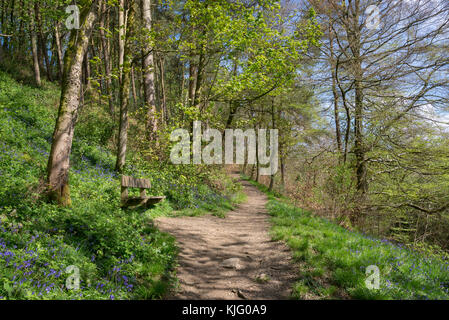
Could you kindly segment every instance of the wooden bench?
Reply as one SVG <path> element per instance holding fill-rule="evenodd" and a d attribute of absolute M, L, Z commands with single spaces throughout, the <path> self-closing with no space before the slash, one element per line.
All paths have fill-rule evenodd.
<path fill-rule="evenodd" d="M 150 180 L 146 179 L 139 179 L 128 176 L 122 175 L 121 180 L 121 207 L 132 207 L 141 205 L 146 206 L 157 203 L 164 200 L 167 197 L 163 196 L 146 196 L 146 190 L 151 188 Z M 128 197 L 128 188 L 140 188 L 140 197 Z"/>

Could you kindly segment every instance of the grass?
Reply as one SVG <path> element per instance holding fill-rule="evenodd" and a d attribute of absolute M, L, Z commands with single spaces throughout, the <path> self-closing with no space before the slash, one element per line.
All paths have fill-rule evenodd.
<path fill-rule="evenodd" d="M 229 198 L 225 197 L 221 197 L 219 202 L 215 203 L 204 203 L 200 206 L 193 208 L 185 208 L 178 210 L 174 209 L 172 205 L 168 202 L 163 202 L 156 205 L 152 209 L 147 212 L 149 216 L 153 219 L 160 217 L 178 217 L 185 216 L 194 217 L 201 216 L 209 214 L 222 218 L 226 218 L 226 213 L 230 211 L 235 209 L 237 205 L 246 201 L 247 196 L 243 191 L 239 190 L 233 195 Z"/>
<path fill-rule="evenodd" d="M 313 298 L 318 299 L 339 299 L 343 298 L 364 299 L 449 299 L 449 262 L 442 258 L 435 256 L 427 256 L 409 249 L 401 245 L 393 244 L 386 240 L 378 239 L 359 233 L 349 231 L 329 221 L 316 216 L 307 211 L 292 205 L 285 199 L 280 199 L 269 193 L 267 208 L 271 216 L 272 226 L 271 232 L 273 239 L 285 241 L 292 250 L 294 259 L 300 269 L 300 278 L 295 284 L 293 291 L 293 297 L 299 299 Z M 379 289 L 369 289 L 366 283 L 370 274 L 366 271 L 369 266 L 378 266 L 380 273 Z M 252 182 L 262 190 L 266 190 L 265 186 Z"/>
<path fill-rule="evenodd" d="M 0 299 L 161 299 L 176 281 L 175 267 L 178 249 L 173 238 L 154 227 L 152 218 L 165 214 L 198 214 L 210 209 L 219 215 L 235 203 L 234 194 L 239 194 L 239 187 L 223 178 L 225 186 L 219 190 L 208 185 L 211 179 L 219 178 L 222 173 L 197 174 L 192 166 L 164 166 L 143 161 L 131 152 L 125 174 L 152 179 L 152 195 L 167 195 L 167 200 L 152 209 L 120 210 L 120 180 L 114 169 L 115 155 L 106 147 L 113 124 L 105 122 L 108 118 L 98 106 L 89 110 L 90 120 L 78 122 L 71 157 L 70 181 L 72 202 L 72 208 L 62 208 L 48 203 L 41 197 L 59 97 L 59 87 L 45 82 L 42 89 L 19 84 L 7 74 L 0 71 L 0 202 Z M 66 272 L 68 266 L 74 266 L 79 270 L 80 290 L 71 290 L 66 281 L 75 274 Z"/>

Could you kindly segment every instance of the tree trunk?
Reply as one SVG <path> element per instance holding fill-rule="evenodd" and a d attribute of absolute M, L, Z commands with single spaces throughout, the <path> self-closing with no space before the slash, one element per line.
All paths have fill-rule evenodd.
<path fill-rule="evenodd" d="M 108 39 L 105 34 L 105 29 L 109 29 L 109 10 L 106 14 L 106 3 L 103 3 L 103 5 L 100 10 L 101 10 L 100 23 L 100 30 L 101 45 L 103 53 L 103 58 L 105 75 L 106 79 L 106 91 L 108 99 L 109 111 L 110 115 L 114 118 L 115 111 L 113 97 L 111 92 L 112 88 L 111 74 L 110 63 L 110 53 Z"/>
<path fill-rule="evenodd" d="M 336 70 L 337 66 L 335 60 L 334 50 L 333 45 L 334 40 L 333 31 L 329 23 L 329 35 L 330 57 L 330 61 L 332 81 L 332 90 L 334 101 L 334 116 L 335 126 L 336 138 L 337 150 L 341 155 L 342 150 L 341 131 L 340 127 L 339 112 L 339 107 L 338 102 L 339 98 L 337 88 L 337 72 Z"/>
<path fill-rule="evenodd" d="M 132 90 L 133 102 L 134 106 L 138 106 L 137 105 L 138 100 L 136 87 L 135 80 L 135 71 L 133 67 L 131 69 L 131 76 Z"/>
<path fill-rule="evenodd" d="M 42 30 L 42 24 L 40 12 L 39 7 L 39 2 L 35 2 L 35 7 L 34 5 L 35 13 L 36 23 L 38 39 L 40 50 L 44 63 L 45 63 L 47 78 L 50 81 L 52 81 L 51 67 L 50 66 L 47 48 L 46 41 L 46 36 L 44 36 L 44 34 Z"/>
<path fill-rule="evenodd" d="M 87 90 L 91 89 L 90 88 L 91 68 L 90 70 L 89 54 L 87 50 L 85 56 L 83 63 L 83 67 L 84 81 L 83 83 L 86 89 Z"/>
<path fill-rule="evenodd" d="M 38 50 L 37 43 L 37 39 L 34 20 L 34 14 L 31 9 L 30 12 L 30 17 L 31 19 L 30 26 L 31 46 L 33 58 L 33 62 L 35 79 L 35 84 L 40 87 L 41 85 L 40 68 L 39 63 Z"/>
<path fill-rule="evenodd" d="M 189 106 L 193 106 L 194 105 L 195 93 L 197 74 L 197 69 L 194 61 L 194 57 L 193 54 L 190 58 L 189 63 L 189 90 L 188 92 Z"/>
<path fill-rule="evenodd" d="M 204 64 L 205 64 L 204 50 L 202 50 L 200 55 L 197 69 L 196 73 L 195 90 L 193 101 L 193 105 L 197 108 L 199 108 L 201 98 L 202 90 L 203 75 L 205 66 Z"/>
<path fill-rule="evenodd" d="M 127 23 L 127 34 L 125 43 L 124 54 L 123 72 L 122 79 L 120 86 L 120 111 L 119 134 L 117 153 L 117 157 L 115 169 L 120 173 L 122 173 L 124 168 L 126 159 L 127 142 L 128 134 L 127 136 L 128 124 L 128 111 L 131 76 L 132 60 L 131 45 L 132 41 L 131 38 L 133 33 L 134 15 L 134 10 L 131 2 L 129 7 L 129 11 Z"/>
<path fill-rule="evenodd" d="M 253 164 L 251 168 L 251 170 L 250 179 L 254 179 L 253 177 L 255 173 L 256 165 L 257 164 Z"/>
<path fill-rule="evenodd" d="M 118 43 L 118 47 L 119 53 L 118 51 L 119 67 L 119 77 L 120 83 L 122 80 L 122 72 L 124 60 L 124 56 L 125 38 L 126 34 L 125 30 L 125 0 L 121 0 L 119 1 L 118 16 L 118 25 L 119 29 L 118 36 L 119 36 Z"/>
<path fill-rule="evenodd" d="M 281 185 L 282 191 L 285 191 L 286 187 L 286 182 L 285 167 L 286 155 L 286 151 L 284 147 L 284 142 L 282 138 L 283 137 L 280 137 L 279 146 L 280 165 L 281 173 Z M 278 119 L 281 119 L 282 115 L 282 112 L 279 107 L 278 114 Z"/>
<path fill-rule="evenodd" d="M 356 159 L 357 190 L 364 194 L 367 190 L 366 174 L 365 161 L 365 156 L 363 144 L 363 94 L 361 86 L 360 80 L 356 80 L 355 85 L 356 90 L 355 103 L 355 114 L 354 118 L 355 134 L 355 142 L 354 151 Z"/>
<path fill-rule="evenodd" d="M 163 120 L 163 126 L 168 120 L 168 115 L 166 101 L 165 77 L 165 67 L 164 58 L 160 56 L 159 63 L 160 75 L 161 95 L 161 107 L 162 115 L 161 119 Z M 181 96 L 182 98 L 182 93 Z"/>
<path fill-rule="evenodd" d="M 354 125 L 355 142 L 354 149 L 356 160 L 357 189 L 362 195 L 366 193 L 367 189 L 366 169 L 365 162 L 365 155 L 363 137 L 363 83 L 362 85 L 363 76 L 362 63 L 360 55 L 361 44 L 359 20 L 360 10 L 360 0 L 355 0 L 355 7 L 353 16 L 351 49 L 354 56 L 354 65 L 355 79 L 354 83 L 355 89 L 355 102 Z"/>
<path fill-rule="evenodd" d="M 272 119 L 272 128 L 275 129 L 275 113 L 274 96 L 272 99 L 271 113 Z M 269 191 L 272 191 L 274 186 L 274 174 L 271 174 L 270 177 Z"/>
<path fill-rule="evenodd" d="M 144 47 L 143 68 L 145 105 L 147 109 L 147 113 L 146 130 L 150 141 L 156 141 L 157 137 L 158 123 L 156 115 L 157 112 L 155 99 L 156 91 L 155 86 L 154 63 L 154 55 L 152 49 L 153 49 L 148 38 Z M 150 0 L 141 0 L 141 4 L 142 18 L 146 31 L 150 34 L 152 27 L 151 2 Z"/>
<path fill-rule="evenodd" d="M 58 66 L 59 78 L 62 82 L 63 74 L 63 68 L 64 70 L 63 61 L 63 55 L 61 43 L 61 38 L 59 30 L 59 21 L 55 26 L 55 33 L 54 33 L 56 48 L 57 57 L 58 61 Z"/>
<path fill-rule="evenodd" d="M 26 41 L 21 41 L 18 39 L 25 39 L 26 37 L 24 29 L 24 24 L 25 26 L 23 19 L 20 19 L 18 32 L 18 36 L 15 41 L 15 54 L 19 57 L 19 61 L 24 61 L 24 52 L 26 55 L 26 51 L 25 49 L 26 45 Z M 20 0 L 20 16 L 25 16 L 26 14 L 26 6 L 24 0 Z"/>
<path fill-rule="evenodd" d="M 81 74 L 83 61 L 95 21 L 97 17 L 97 4 L 103 0 L 94 0 L 90 7 L 85 8 L 82 17 L 84 17 L 80 30 L 73 30 L 67 51 L 65 57 L 64 70 L 62 83 L 61 96 L 58 115 L 53 135 L 51 150 L 48 162 L 47 173 L 48 193 L 50 200 L 56 201 L 59 205 L 66 206 L 71 205 L 68 177 L 70 163 L 69 158 L 71 150 L 75 125 L 77 117 L 80 98 Z"/>
<path fill-rule="evenodd" d="M 7 34 L 7 32 L 5 26 L 5 0 L 2 0 L 1 2 L 0 15 L 0 19 L 1 29 L 0 29 L 2 34 Z M 0 58 L 2 58 L 3 54 L 3 50 L 1 45 L 0 47 Z M 3 41 L 6 41 L 7 36 L 3 36 L 5 37 L 2 37 Z"/>
<path fill-rule="evenodd" d="M 280 160 L 281 178 L 282 190 L 284 190 L 285 192 L 286 184 L 285 167 L 285 157 L 281 150 L 280 156 Z"/>
<path fill-rule="evenodd" d="M 2 1 L 1 20 L 2 33 L 7 34 L 8 34 L 8 32 L 5 21 L 8 18 L 4 16 L 7 15 L 8 3 L 5 3 L 5 1 Z M 7 37 L 2 37 L 3 39 L 2 47 L 0 48 L 3 53 L 6 54 L 8 48 L 8 44 L 9 38 Z"/>
<path fill-rule="evenodd" d="M 260 175 L 259 160 L 258 151 L 259 145 L 258 138 L 256 138 L 255 148 L 256 150 L 256 174 L 256 182 L 259 182 Z M 255 124 L 254 129 L 255 133 L 256 131 L 256 136 L 258 131 L 257 128 L 257 127 Z"/>
<path fill-rule="evenodd" d="M 230 128 L 231 124 L 232 124 L 233 120 L 238 108 L 238 103 L 234 101 L 230 101 L 230 110 L 228 118 L 226 122 L 226 126 L 225 127 L 226 129 Z M 233 74 L 235 78 L 237 75 L 237 67 L 238 69 L 237 61 L 235 61 L 234 63 L 233 70 Z"/>
<path fill-rule="evenodd" d="M 3 37 L 3 47 L 5 51 L 9 51 L 10 54 L 13 54 L 13 39 L 9 39 L 9 37 L 5 37 L 4 39 Z M 10 20 L 9 22 L 11 26 L 9 29 L 9 31 L 11 31 L 15 29 L 14 24 L 14 19 L 15 5 L 15 1 L 13 0 L 11 1 L 10 14 Z"/>
<path fill-rule="evenodd" d="M 351 55 L 350 57 L 351 65 L 350 65 L 353 78 L 355 91 L 354 104 L 354 147 L 353 151 L 355 156 L 355 165 L 356 187 L 359 194 L 363 197 L 367 190 L 367 182 L 365 160 L 365 154 L 363 132 L 363 122 L 364 118 L 363 105 L 363 73 L 361 51 L 361 29 L 362 27 L 359 22 L 361 13 L 360 0 L 355 0 L 349 3 L 345 13 L 346 21 L 344 25 Z M 345 92 L 342 92 L 343 103 L 347 109 L 345 98 Z"/>

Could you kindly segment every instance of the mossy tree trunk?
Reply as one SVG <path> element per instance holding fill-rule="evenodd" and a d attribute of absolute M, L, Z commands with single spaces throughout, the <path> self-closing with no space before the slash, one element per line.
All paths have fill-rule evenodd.
<path fill-rule="evenodd" d="M 94 0 L 87 3 L 82 10 L 81 19 L 82 23 L 79 30 L 72 30 L 69 44 L 64 59 L 64 68 L 59 109 L 53 136 L 51 150 L 48 162 L 47 173 L 47 189 L 50 200 L 55 201 L 60 205 L 65 206 L 70 206 L 71 202 L 68 178 L 70 164 L 69 159 L 71 151 L 75 125 L 78 113 L 83 62 L 88 46 L 93 27 L 98 15 L 98 11 L 97 7 L 103 0 Z"/>

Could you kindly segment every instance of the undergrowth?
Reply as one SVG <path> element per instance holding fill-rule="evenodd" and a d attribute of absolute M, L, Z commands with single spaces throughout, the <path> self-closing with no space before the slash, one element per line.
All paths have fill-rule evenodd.
<path fill-rule="evenodd" d="M 299 268 L 299 278 L 293 289 L 293 297 L 299 299 L 313 298 L 318 299 L 339 299 L 343 298 L 364 299 L 449 299 L 449 261 L 444 257 L 433 255 L 425 255 L 400 245 L 359 233 L 349 231 L 329 221 L 314 215 L 310 212 L 294 206 L 285 198 L 278 198 L 272 193 L 268 193 L 269 200 L 267 208 L 271 216 L 272 226 L 271 234 L 274 240 L 281 240 L 286 242 L 293 252 L 293 256 Z M 367 271 L 369 266 L 376 266 L 379 270 L 379 288 L 373 287 L 372 273 Z M 266 187 L 255 182 L 251 182 L 262 191 L 267 191 Z"/>
<path fill-rule="evenodd" d="M 173 238 L 154 227 L 153 218 L 159 215 L 196 214 L 211 210 L 220 216 L 236 202 L 235 194 L 239 195 L 239 187 L 224 178 L 226 185 L 220 190 L 209 185 L 206 180 L 191 167 L 165 166 L 145 162 L 130 152 L 126 174 L 152 180 L 152 195 L 166 195 L 168 200 L 150 209 L 120 210 L 120 180 L 114 169 L 115 156 L 104 142 L 112 124 L 95 121 L 105 118 L 101 110 L 90 112 L 93 120 L 86 122 L 80 121 L 77 126 L 71 157 L 70 180 L 72 207 L 62 208 L 46 202 L 42 196 L 59 95 L 59 87 L 45 82 L 42 88 L 35 88 L 18 83 L 5 73 L 0 72 L 0 176 L 2 180 L 0 187 L 0 299 L 161 299 L 175 282 L 175 273 L 177 248 Z M 73 280 L 79 269 L 79 290 L 74 289 Z M 220 178 L 223 173 L 217 172 L 209 175 L 209 179 Z"/>

